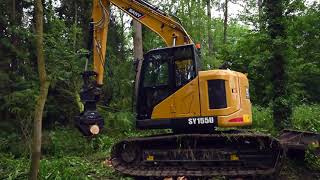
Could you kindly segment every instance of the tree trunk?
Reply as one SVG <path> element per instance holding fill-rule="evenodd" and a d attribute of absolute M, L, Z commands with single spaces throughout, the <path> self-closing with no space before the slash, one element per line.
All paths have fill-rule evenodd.
<path fill-rule="evenodd" d="M 188 27 L 194 27 L 194 21 L 195 21 L 193 17 L 192 8 L 193 4 L 192 6 L 193 2 L 192 4 L 193 1 L 191 1 L 189 2 L 188 0 L 186 1 L 187 5 L 187 8 L 186 8 L 188 12 L 187 15 L 189 16 L 190 22 L 188 22 Z M 189 33 L 189 34 L 193 34 L 193 31 Z M 192 28 L 189 29 L 192 30 Z"/>
<path fill-rule="evenodd" d="M 75 12 L 74 21 L 73 32 L 74 30 L 73 34 L 74 38 L 73 36 L 73 49 L 75 53 L 77 50 L 77 45 L 76 47 L 77 43 L 77 33 L 78 17 L 78 8 L 77 1 L 75 1 L 74 4 L 74 8 Z"/>
<path fill-rule="evenodd" d="M 271 56 L 269 60 L 268 68 L 271 73 L 271 80 L 273 87 L 272 95 L 271 93 L 272 101 L 273 117 L 275 122 L 275 126 L 279 129 L 283 129 L 285 127 L 289 125 L 292 111 L 288 94 L 288 79 L 286 73 L 286 59 L 284 53 L 285 53 L 286 45 L 285 39 L 286 39 L 284 20 L 283 13 L 284 11 L 283 0 L 276 1 L 270 0 L 265 1 L 268 28 L 267 27 L 270 38 L 270 48 Z"/>
<path fill-rule="evenodd" d="M 211 20 L 211 3 L 210 1 L 212 0 L 207 0 L 206 3 L 207 3 L 206 7 L 207 5 L 207 13 L 208 21 L 207 25 L 208 37 L 208 43 L 209 55 L 213 54 L 214 49 L 213 44 L 213 40 L 211 32 L 211 27 L 212 29 L 211 23 L 212 25 Z"/>
<path fill-rule="evenodd" d="M 260 31 L 265 30 L 265 24 L 263 16 L 263 0 L 258 0 L 257 4 L 258 4 L 259 21 L 259 27 Z"/>
<path fill-rule="evenodd" d="M 225 44 L 227 40 L 227 36 L 228 20 L 228 0 L 225 0 L 224 7 L 224 30 L 223 39 L 223 43 Z"/>
<path fill-rule="evenodd" d="M 36 39 L 37 59 L 38 69 L 40 84 L 40 94 L 37 100 L 37 103 L 35 107 L 35 110 L 33 126 L 33 134 L 31 163 L 30 174 L 30 179 L 35 180 L 37 179 L 40 164 L 41 148 L 42 125 L 42 119 L 44 106 L 47 98 L 48 90 L 50 84 L 47 78 L 45 67 L 43 40 L 43 11 L 42 0 L 35 0 L 35 5 Z"/>
<path fill-rule="evenodd" d="M 137 61 L 136 77 L 135 86 L 135 97 L 137 98 L 138 93 L 138 89 L 137 88 L 139 84 L 139 80 L 138 78 L 141 72 L 141 68 L 143 60 L 143 53 L 142 36 L 142 24 L 135 20 L 133 20 L 133 26 L 134 32 L 133 36 L 134 52 L 134 60 Z"/>
<path fill-rule="evenodd" d="M 196 7 L 191 9 L 195 9 L 196 10 L 195 14 L 196 12 L 196 16 L 194 17 L 195 23 L 196 30 L 197 29 L 201 29 L 200 24 L 200 23 L 202 19 L 199 17 L 201 17 L 200 12 L 202 10 L 203 6 L 202 7 L 201 2 L 200 0 L 196 1 L 198 0 L 193 1 L 195 2 L 194 6 Z M 198 40 L 198 42 L 201 42 L 202 36 L 200 35 L 202 35 L 201 31 L 197 31 L 195 32 L 196 36 L 196 40 Z"/>
<path fill-rule="evenodd" d="M 16 9 L 16 0 L 12 0 L 11 3 L 12 3 L 11 10 L 11 15 L 10 20 L 12 24 L 11 27 L 15 28 L 16 30 L 17 26 Z M 15 71 L 18 71 L 18 63 L 16 53 L 13 53 L 11 59 L 11 69 Z M 15 31 L 12 32 L 11 40 L 13 47 L 18 48 L 18 39 L 17 35 Z"/>
<path fill-rule="evenodd" d="M 121 22 L 120 20 L 121 26 L 120 32 L 121 36 L 120 51 L 122 52 L 121 55 L 121 60 L 124 61 L 125 61 L 125 42 L 124 44 L 125 40 L 125 25 L 124 18 L 124 14 L 121 10 L 120 15 Z"/>
<path fill-rule="evenodd" d="M 134 59 L 137 60 L 142 60 L 143 58 L 143 54 L 142 37 L 142 27 L 141 23 L 137 22 L 139 21 L 133 20 L 133 24 L 134 34 L 133 38 L 134 50 Z"/>

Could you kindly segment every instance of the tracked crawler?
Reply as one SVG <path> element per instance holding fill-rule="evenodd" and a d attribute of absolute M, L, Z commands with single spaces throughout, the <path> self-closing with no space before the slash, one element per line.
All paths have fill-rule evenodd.
<path fill-rule="evenodd" d="M 111 158 L 112 164 L 114 168 L 124 174 L 132 176 L 166 177 L 169 176 L 195 176 L 199 177 L 210 176 L 250 176 L 269 175 L 277 173 L 280 168 L 284 153 L 279 141 L 269 136 L 258 134 L 254 134 L 247 132 L 221 132 L 217 134 L 180 134 L 176 135 L 170 134 L 148 137 L 129 139 L 124 140 L 118 143 L 112 148 Z"/>

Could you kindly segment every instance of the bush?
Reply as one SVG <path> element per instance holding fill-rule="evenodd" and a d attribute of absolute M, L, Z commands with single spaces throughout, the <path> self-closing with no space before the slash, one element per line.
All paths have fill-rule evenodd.
<path fill-rule="evenodd" d="M 3 137 L 1 133 L 0 136 L 1 134 L 0 139 L 0 152 L 2 152 L 7 151 L 9 142 L 8 139 Z"/>
<path fill-rule="evenodd" d="M 319 104 L 309 105 L 304 104 L 294 108 L 294 111 L 292 121 L 292 125 L 295 129 L 311 131 L 320 133 L 320 106 Z"/>
<path fill-rule="evenodd" d="M 31 144 L 30 139 L 26 139 L 20 135 L 12 133 L 11 134 L 4 132 L 0 132 L 0 153 L 2 152 L 4 153 L 9 152 L 14 158 L 23 157 L 27 157 L 30 153 Z"/>
<path fill-rule="evenodd" d="M 272 115 L 272 111 L 270 108 L 266 108 L 258 106 L 253 106 L 252 112 L 253 114 L 253 128 L 257 130 L 257 131 L 261 131 L 267 133 L 275 134 L 276 133 L 276 129 L 274 127 L 274 123 Z"/>
<path fill-rule="evenodd" d="M 29 165 L 29 160 L 25 158 L 15 159 L 13 155 L 9 154 L 0 153 L 0 179 L 4 179 L 13 180 L 13 179 L 18 180 L 22 180 L 27 179 L 28 175 Z"/>
<path fill-rule="evenodd" d="M 133 129 L 134 122 L 135 118 L 133 113 L 129 111 L 123 111 L 111 112 L 109 109 L 103 108 L 100 107 L 99 110 L 100 114 L 104 117 L 105 121 L 105 128 L 108 130 L 126 131 L 129 131 Z"/>
<path fill-rule="evenodd" d="M 316 149 L 320 147 L 314 147 L 310 146 L 306 151 L 305 156 L 305 160 L 307 164 L 307 167 L 312 170 L 319 172 L 320 172 L 320 153 L 319 149 Z"/>
<path fill-rule="evenodd" d="M 303 105 L 297 106 L 293 109 L 293 112 L 291 120 L 291 127 L 294 129 L 302 130 L 307 131 L 320 132 L 320 106 L 319 104 L 311 105 L 301 104 Z M 259 131 L 268 132 L 269 132 L 274 135 L 276 135 L 277 131 L 274 126 L 274 121 L 272 115 L 272 111 L 269 107 L 267 108 L 262 107 L 258 106 L 253 106 L 253 128 Z"/>
<path fill-rule="evenodd" d="M 4 102 L 5 103 L 0 106 L 0 110 L 3 110 L 8 112 L 10 118 L 8 119 L 3 119 L 5 123 L 6 122 L 10 123 L 14 127 L 16 131 L 24 135 L 25 137 L 23 138 L 28 138 L 31 133 L 31 129 L 34 111 L 34 108 L 36 103 L 37 95 L 37 91 L 33 89 L 25 89 L 20 91 L 15 91 L 11 93 L 8 95 L 4 96 Z"/>
<path fill-rule="evenodd" d="M 60 128 L 56 129 L 56 130 L 44 133 L 43 142 L 43 147 L 42 147 L 44 156 L 45 155 L 51 155 L 59 157 L 67 155 L 83 155 L 92 152 L 92 146 L 88 145 L 90 144 L 90 139 L 83 137 L 80 132 L 76 129 L 70 129 L 64 128 L 66 129 L 58 129 Z"/>

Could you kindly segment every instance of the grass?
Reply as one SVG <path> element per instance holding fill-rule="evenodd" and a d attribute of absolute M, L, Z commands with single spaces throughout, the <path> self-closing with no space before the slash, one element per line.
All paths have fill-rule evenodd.
<path fill-rule="evenodd" d="M 309 131 L 316 132 L 320 133 L 320 105 L 318 104 L 310 105 L 306 105 L 304 104 L 294 108 L 293 114 L 292 123 L 293 128 L 300 130 L 305 130 Z"/>
<path fill-rule="evenodd" d="M 255 108 L 254 106 L 252 110 L 253 116 L 253 128 L 257 131 L 262 132 L 268 134 L 275 135 L 277 134 L 277 130 L 274 128 L 274 124 L 272 116 L 272 112 L 270 108 L 266 108 L 257 106 Z"/>
<path fill-rule="evenodd" d="M 311 105 L 301 104 L 303 105 L 298 106 L 293 109 L 293 112 L 291 120 L 291 125 L 292 129 L 302 130 L 304 131 L 319 132 L 320 134 L 320 106 L 319 104 L 315 104 Z M 258 106 L 254 106 L 252 112 L 253 110 L 253 127 L 255 130 L 263 132 L 268 134 L 277 135 L 277 131 L 274 127 L 274 122 L 272 116 L 272 112 L 271 108 L 267 108 Z"/>
<path fill-rule="evenodd" d="M 129 179 L 117 173 L 109 166 L 108 161 L 110 150 L 113 144 L 123 138 L 124 134 L 121 134 L 109 136 L 106 133 L 93 139 L 84 138 L 76 129 L 64 129 L 60 128 L 53 131 L 44 133 L 45 135 L 43 138 L 45 143 L 42 147 L 42 156 L 39 174 L 40 179 L 76 179 L 74 180 L 83 179 Z M 21 155 L 16 155 L 9 152 L 0 152 L 0 179 L 27 179 L 30 162 L 29 157 L 24 157 Z M 14 139 L 9 140 L 14 142 Z M 24 154 L 24 151 L 19 153 Z"/>
<path fill-rule="evenodd" d="M 121 176 L 110 167 L 107 160 L 109 157 L 112 145 L 122 139 L 135 136 L 141 136 L 164 133 L 166 131 L 140 131 L 130 130 L 126 131 L 122 130 L 113 131 L 109 129 L 105 130 L 102 134 L 95 138 L 84 138 L 76 129 L 70 128 L 58 128 L 51 131 L 44 131 L 43 141 L 41 166 L 39 174 L 41 179 L 129 179 L 131 178 Z M 0 179 L 26 179 L 29 169 L 30 161 L 28 155 L 24 149 L 19 147 L 25 147 L 17 135 L 13 135 L 7 136 L 3 134 L 0 137 Z M 320 109 L 319 105 L 300 105 L 294 109 L 292 120 L 292 126 L 297 129 L 303 130 L 320 132 L 320 125 L 318 120 L 320 116 Z M 273 125 L 272 112 L 270 108 L 253 107 L 253 129 L 260 132 L 276 135 L 277 133 Z M 307 160 L 307 164 L 297 165 L 293 163 L 288 163 L 284 169 L 283 173 L 295 179 L 301 178 L 301 173 L 296 173 L 295 169 L 303 172 L 310 167 L 314 168 L 319 162 L 314 160 L 315 157 L 311 154 Z"/>

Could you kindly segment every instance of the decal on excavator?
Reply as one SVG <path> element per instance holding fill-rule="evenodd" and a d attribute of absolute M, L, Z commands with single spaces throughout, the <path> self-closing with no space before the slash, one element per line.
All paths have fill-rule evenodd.
<path fill-rule="evenodd" d="M 144 14 L 141 13 L 131 8 L 128 8 L 127 11 L 132 15 L 138 19 L 140 19 L 144 17 Z"/>
<path fill-rule="evenodd" d="M 246 98 L 249 99 L 250 99 L 250 95 L 249 88 L 246 88 Z"/>
<path fill-rule="evenodd" d="M 214 124 L 214 117 L 200 117 L 196 118 L 189 118 L 188 120 L 188 124 L 190 125 L 205 124 Z"/>

